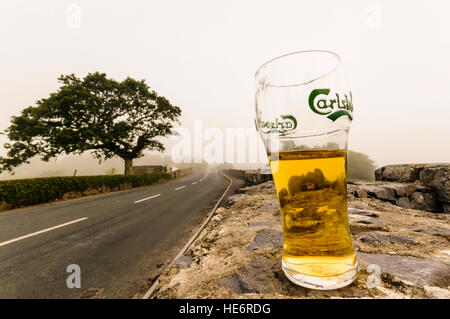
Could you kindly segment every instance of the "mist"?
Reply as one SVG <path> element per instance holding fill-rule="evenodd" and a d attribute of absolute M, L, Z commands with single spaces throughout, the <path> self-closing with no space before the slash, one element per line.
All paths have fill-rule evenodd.
<path fill-rule="evenodd" d="M 58 89 L 58 75 L 74 73 L 81 78 L 90 72 L 104 72 L 110 77 L 121 81 L 127 76 L 145 80 L 154 90 L 182 109 L 181 126 L 191 130 L 195 120 L 202 120 L 204 128 L 252 128 L 254 116 L 254 73 L 261 64 L 274 57 L 299 50 L 318 49 L 334 51 L 340 55 L 354 95 L 355 115 L 349 139 L 349 148 L 367 154 L 378 166 L 397 163 L 449 162 L 450 111 L 448 93 L 450 89 L 450 40 L 448 36 L 450 3 L 444 0 L 434 0 L 432 6 L 425 2 L 395 1 L 282 1 L 275 5 L 270 1 L 128 1 L 124 2 L 73 0 L 34 1 L 2 1 L 0 5 L 0 33 L 2 40 L 0 59 L 2 65 L 0 99 L 1 103 L 0 130 L 4 131 L 9 125 L 11 116 L 20 114 L 21 110 Z M 101 163 L 86 154 L 82 156 L 67 156 L 45 163 L 33 159 L 31 164 L 18 167 L 14 178 L 60 175 L 72 175 L 77 168 L 77 175 L 104 174 L 114 168 L 117 173 L 123 171 L 121 159 L 113 159 Z M 176 141 L 166 139 L 167 151 L 163 154 L 148 154 L 134 164 L 165 164 Z M 262 161 L 245 167 L 265 166 L 266 162 Z M 0 145 L 8 141 L 2 134 Z M 10 178 L 9 174 L 3 173 L 0 178 Z M 0 156 L 6 152 L 1 146 Z"/>

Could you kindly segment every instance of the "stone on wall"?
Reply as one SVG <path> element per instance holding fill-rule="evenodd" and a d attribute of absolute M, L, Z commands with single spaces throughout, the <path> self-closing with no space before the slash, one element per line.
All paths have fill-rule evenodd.
<path fill-rule="evenodd" d="M 425 167 L 420 173 L 420 183 L 431 188 L 435 191 L 437 195 L 439 200 L 443 203 L 443 207 L 446 213 L 450 213 L 449 207 L 450 201 L 450 165 L 438 165 L 434 166 Z"/>
<path fill-rule="evenodd" d="M 381 167 L 375 171 L 375 176 L 376 180 L 383 181 L 409 182 L 415 182 L 419 177 L 419 167 L 416 165 L 391 165 L 389 166 Z"/>
<path fill-rule="evenodd" d="M 375 177 L 378 182 L 383 184 L 376 185 L 376 187 L 386 189 L 376 192 L 368 192 L 367 196 L 389 201 L 399 206 L 406 208 L 410 207 L 414 209 L 418 209 L 433 212 L 439 212 L 450 213 L 450 163 L 439 163 L 435 164 L 412 164 L 390 165 L 379 168 L 375 171 Z M 352 190 L 352 194 L 360 198 L 365 198 L 365 193 L 367 190 L 368 186 L 359 186 Z M 394 187 L 396 199 L 392 200 L 392 193 L 388 190 Z M 369 186 L 373 189 L 375 186 Z M 391 187 L 387 187 L 390 183 Z"/>
<path fill-rule="evenodd" d="M 412 209 L 422 210 L 430 212 L 439 212 L 440 208 L 439 202 L 437 198 L 437 195 L 433 193 L 414 192 L 411 196 L 410 199 L 410 204 Z"/>
<path fill-rule="evenodd" d="M 369 197 L 363 198 L 348 197 L 348 212 L 351 236 L 360 264 L 360 273 L 352 284 L 343 288 L 329 291 L 313 290 L 298 286 L 289 281 L 281 268 L 283 246 L 281 213 L 277 208 L 278 200 L 272 181 L 257 186 L 241 189 L 240 199 L 232 205 L 218 209 L 219 222 L 209 223 L 186 253 L 187 262 L 175 265 L 159 278 L 160 283 L 155 294 L 155 298 L 191 298 L 195 299 L 226 298 L 364 298 L 450 298 L 450 252 L 449 248 L 450 228 L 450 215 L 435 216 L 425 211 L 406 209 L 394 206 L 388 201 L 371 198 L 373 194 L 388 194 L 379 189 L 387 186 L 395 190 L 397 201 L 407 203 L 410 196 L 419 197 L 437 196 L 430 188 L 420 185 L 408 196 L 408 185 L 394 187 L 387 182 L 375 183 Z M 361 185 L 349 184 L 349 193 L 360 189 Z"/>

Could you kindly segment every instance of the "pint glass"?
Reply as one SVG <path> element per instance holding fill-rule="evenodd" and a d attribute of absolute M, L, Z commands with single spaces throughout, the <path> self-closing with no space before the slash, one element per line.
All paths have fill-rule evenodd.
<path fill-rule="evenodd" d="M 350 236 L 347 209 L 346 174 L 347 150 L 347 138 L 353 115 L 353 102 L 352 94 L 346 84 L 340 58 L 334 53 L 326 51 L 303 51 L 289 54 L 273 59 L 262 65 L 255 74 L 256 82 L 256 126 L 266 147 L 282 215 L 284 244 L 282 263 L 282 267 L 287 277 L 296 284 L 309 288 L 327 290 L 343 287 L 351 283 L 358 274 L 358 263 Z"/>

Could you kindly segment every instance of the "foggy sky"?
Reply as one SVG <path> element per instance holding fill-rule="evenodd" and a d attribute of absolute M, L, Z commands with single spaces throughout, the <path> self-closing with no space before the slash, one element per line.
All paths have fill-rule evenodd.
<path fill-rule="evenodd" d="M 354 98 L 354 117 L 348 148 L 368 154 L 379 165 L 396 163 L 444 162 L 450 160 L 450 96 L 450 37 L 450 2 L 445 0 L 423 1 L 260 1 L 97 1 L 66 0 L 38 1 L 0 0 L 0 7 L 0 89 L 0 130 L 7 128 L 11 116 L 57 89 L 57 77 L 61 74 L 73 73 L 82 78 L 89 72 L 103 72 L 119 81 L 128 76 L 145 80 L 151 87 L 183 110 L 181 121 L 183 126 L 191 127 L 194 120 L 202 118 L 204 127 L 252 127 L 254 116 L 254 73 L 261 64 L 274 57 L 290 52 L 311 49 L 333 50 L 341 56 Z M 81 8 L 79 26 L 72 18 L 77 8 Z M 6 141 L 5 136 L 0 138 L 1 145 Z"/>

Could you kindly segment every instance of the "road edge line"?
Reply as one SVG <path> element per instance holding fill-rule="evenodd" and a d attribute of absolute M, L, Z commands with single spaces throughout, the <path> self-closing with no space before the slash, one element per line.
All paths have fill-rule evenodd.
<path fill-rule="evenodd" d="M 175 261 L 187 251 L 190 246 L 209 222 L 217 209 L 219 204 L 220 204 L 230 188 L 233 182 L 231 178 L 224 173 L 222 171 L 220 174 L 230 181 L 230 183 L 214 207 L 209 214 L 207 218 L 185 245 L 181 250 L 169 264 L 164 269 L 154 282 L 141 299 L 149 299 L 155 291 L 159 284 L 159 280 L 162 275 L 173 265 Z"/>

